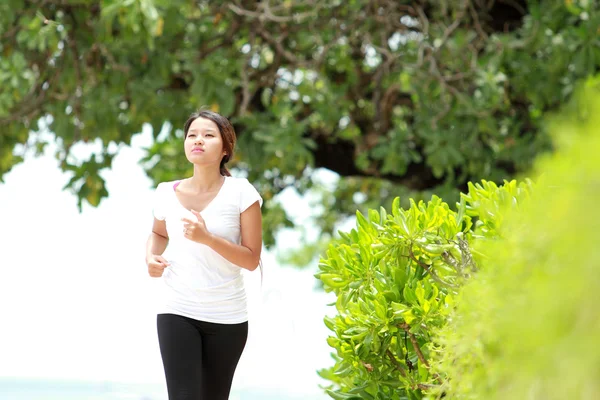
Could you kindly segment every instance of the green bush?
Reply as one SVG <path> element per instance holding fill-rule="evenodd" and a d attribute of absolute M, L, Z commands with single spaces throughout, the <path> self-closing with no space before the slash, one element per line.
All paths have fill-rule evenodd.
<path fill-rule="evenodd" d="M 569 118 L 553 119 L 557 150 L 554 155 L 540 160 L 536 167 L 538 178 L 531 200 L 520 211 L 509 210 L 504 225 L 504 235 L 495 241 L 476 243 L 475 248 L 488 256 L 479 274 L 462 288 L 455 310 L 450 314 L 449 323 L 438 331 L 436 359 L 432 364 L 432 372 L 444 378 L 444 386 L 432 391 L 430 398 L 461 399 L 600 399 L 600 315 L 596 304 L 600 291 L 600 209 L 597 204 L 600 196 L 600 81 L 588 84 L 587 94 L 580 96 L 570 107 Z"/>
<path fill-rule="evenodd" d="M 321 376 L 333 382 L 325 391 L 335 399 L 418 399 L 423 397 L 423 391 L 441 384 L 441 378 L 429 371 L 430 367 L 432 331 L 445 325 L 459 288 L 477 268 L 480 256 L 472 253 L 471 248 L 474 242 L 496 238 L 501 232 L 503 219 L 500 211 L 508 204 L 518 204 L 530 194 L 531 182 L 506 182 L 501 188 L 491 182 L 484 181 L 480 184 L 470 184 L 468 194 L 463 194 L 455 212 L 436 195 L 428 203 L 411 201 L 407 211 L 399 207 L 399 198 L 394 201 L 390 215 L 383 209 L 369 211 L 367 217 L 357 212 L 357 227 L 348 234 L 341 232 L 341 239 L 331 244 L 320 264 L 320 271 L 316 275 L 323 283 L 326 291 L 333 291 L 336 295 L 337 316 L 325 319 L 326 326 L 334 333 L 327 341 L 336 351 L 334 355 L 336 362 L 332 368 L 320 371 Z"/>
<path fill-rule="evenodd" d="M 469 186 L 469 192 L 462 195 L 456 212 L 435 196 L 428 203 L 411 201 L 409 210 L 401 209 L 397 198 L 389 216 L 384 209 L 368 211 L 368 218 L 357 213 L 357 227 L 330 246 L 316 276 L 337 296 L 337 315 L 324 321 L 333 334 L 327 341 L 336 350 L 334 366 L 320 373 L 333 383 L 325 390 L 334 399 L 417 399 L 421 398 L 480 399 L 559 399 L 600 398 L 600 350 L 596 343 L 600 334 L 600 317 L 593 302 L 600 290 L 600 254 L 596 248 L 600 240 L 600 212 L 596 204 L 600 191 L 600 80 L 589 82 L 585 95 L 577 96 L 567 108 L 569 119 L 554 119 L 556 152 L 540 160 L 534 173 L 538 182 L 533 193 L 531 182 L 506 182 L 502 188 L 488 182 Z"/>

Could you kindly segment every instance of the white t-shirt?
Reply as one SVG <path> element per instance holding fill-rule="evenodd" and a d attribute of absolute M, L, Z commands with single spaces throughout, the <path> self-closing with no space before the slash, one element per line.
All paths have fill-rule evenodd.
<path fill-rule="evenodd" d="M 195 216 L 181 204 L 175 193 L 175 186 L 178 181 L 160 183 L 155 190 L 154 207 L 154 218 L 165 220 L 170 243 L 162 256 L 172 264 L 164 270 L 162 278 L 164 285 L 164 297 L 159 313 L 172 313 L 207 322 L 233 324 L 247 321 L 246 293 L 240 267 L 230 262 L 209 247 L 192 241 L 184 237 L 182 217 L 196 221 Z M 262 207 L 262 198 L 252 184 L 245 178 L 226 177 L 224 182 L 217 195 L 200 213 L 205 221 L 207 229 L 215 235 L 237 244 L 241 243 L 240 226 L 240 214 L 257 201 Z"/>

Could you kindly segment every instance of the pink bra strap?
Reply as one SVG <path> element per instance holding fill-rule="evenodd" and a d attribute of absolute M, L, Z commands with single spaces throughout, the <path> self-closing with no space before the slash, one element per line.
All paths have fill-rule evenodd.
<path fill-rule="evenodd" d="M 173 186 L 173 190 L 175 191 L 177 187 L 181 182 L 182 181 L 179 181 L 175 182 Z"/>

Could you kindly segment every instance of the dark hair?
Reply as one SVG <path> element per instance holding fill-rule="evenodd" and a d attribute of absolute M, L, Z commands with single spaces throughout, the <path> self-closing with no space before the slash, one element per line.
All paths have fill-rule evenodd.
<path fill-rule="evenodd" d="M 225 165 L 228 161 L 232 159 L 236 141 L 236 134 L 232 125 L 228 119 L 218 113 L 208 110 L 199 110 L 199 111 L 192 113 L 184 125 L 185 139 L 187 135 L 192 122 L 198 118 L 202 118 L 210 120 L 216 124 L 220 132 L 223 143 L 223 149 L 226 153 L 223 157 L 220 164 L 220 174 L 226 176 L 232 176 Z"/>

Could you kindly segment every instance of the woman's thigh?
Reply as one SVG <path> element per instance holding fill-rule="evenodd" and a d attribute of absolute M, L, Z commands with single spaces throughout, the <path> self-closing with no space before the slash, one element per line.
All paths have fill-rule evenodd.
<path fill-rule="evenodd" d="M 157 327 L 159 343 L 166 378 L 169 400 L 201 400 L 203 343 L 202 337 L 194 320 L 173 314 L 158 314 L 157 319 Z"/>
<path fill-rule="evenodd" d="M 233 378 L 237 365 L 245 346 L 248 333 L 248 322 L 237 324 L 220 324 L 200 322 L 200 325 L 203 337 L 202 350 L 203 361 L 202 370 L 203 380 L 202 391 L 203 395 L 202 399 L 221 400 L 227 400 L 229 395 Z"/>

